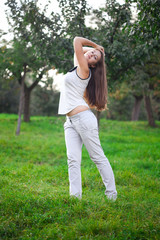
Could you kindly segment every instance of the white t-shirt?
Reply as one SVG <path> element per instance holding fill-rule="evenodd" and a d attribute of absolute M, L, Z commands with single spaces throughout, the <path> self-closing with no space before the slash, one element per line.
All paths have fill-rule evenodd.
<path fill-rule="evenodd" d="M 59 103 L 58 114 L 64 115 L 65 114 L 66 114 L 78 106 L 82 105 L 85 106 L 89 107 L 83 97 L 84 96 L 84 92 L 86 88 L 91 77 L 91 71 L 90 69 L 89 77 L 85 79 L 82 79 L 78 76 L 77 71 L 77 67 L 75 67 L 67 73 L 64 77 L 61 88 L 60 98 Z"/>

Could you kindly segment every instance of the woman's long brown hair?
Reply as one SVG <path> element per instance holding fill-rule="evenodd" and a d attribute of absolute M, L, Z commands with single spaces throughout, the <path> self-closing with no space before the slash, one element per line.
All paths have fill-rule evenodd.
<path fill-rule="evenodd" d="M 105 110 L 107 106 L 107 92 L 108 94 L 107 85 L 106 72 L 106 68 L 104 60 L 104 55 L 101 51 L 101 58 L 98 62 L 94 68 L 90 68 L 91 70 L 91 78 L 88 84 L 84 94 L 84 97 L 91 108 L 94 108 L 99 111 Z"/>

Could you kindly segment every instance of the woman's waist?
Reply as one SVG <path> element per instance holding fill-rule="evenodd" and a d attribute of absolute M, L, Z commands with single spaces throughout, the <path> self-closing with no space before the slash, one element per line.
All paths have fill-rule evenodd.
<path fill-rule="evenodd" d="M 76 107 L 68 113 L 67 114 L 68 117 L 70 117 L 79 113 L 83 111 L 89 110 L 89 107 L 88 107 L 84 105 L 80 105 Z"/>

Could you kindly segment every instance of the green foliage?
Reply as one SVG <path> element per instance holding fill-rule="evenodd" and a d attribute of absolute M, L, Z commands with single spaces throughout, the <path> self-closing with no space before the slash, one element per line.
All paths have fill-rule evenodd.
<path fill-rule="evenodd" d="M 107 69 L 107 74 L 108 84 L 111 92 L 113 93 L 116 91 L 117 85 L 122 84 L 126 81 L 130 87 L 130 94 L 134 94 L 143 96 L 144 94 L 151 95 L 151 89 L 156 92 L 158 83 L 159 82 L 155 83 L 155 79 L 153 79 L 153 72 L 156 72 L 157 81 L 158 81 L 159 71 L 155 71 L 155 67 L 148 71 L 148 63 L 152 62 L 152 58 L 157 54 L 154 42 L 150 42 L 148 45 L 146 41 L 139 41 L 139 34 L 135 35 L 133 31 L 129 31 L 129 29 L 134 29 L 135 24 L 139 25 L 139 22 L 132 23 L 131 4 L 128 0 L 123 4 L 121 4 L 116 1 L 111 0 L 107 0 L 105 8 L 103 8 L 94 11 L 95 21 L 97 25 L 97 29 L 95 30 L 96 42 L 100 40 L 100 44 L 104 46 L 105 50 Z M 150 119 L 151 114 L 151 110 L 148 108 L 150 112 L 148 119 Z M 123 109 L 120 107 L 119 112 Z M 138 75 L 138 72 L 142 74 Z M 151 11 L 149 14 L 152 15 Z"/>
<path fill-rule="evenodd" d="M 86 239 L 97 239 L 101 240 L 105 239 L 114 240 L 142 239 L 157 240 L 159 237 L 159 200 L 159 173 L 160 128 L 154 129 L 148 127 L 146 122 L 122 122 L 101 120 L 100 131 L 100 136 L 102 147 L 112 166 L 115 176 L 117 187 L 118 197 L 116 202 L 112 202 L 106 199 L 104 192 L 105 190 L 99 173 L 95 166 L 91 161 L 85 148 L 83 148 L 82 173 L 83 195 L 82 200 L 69 197 L 68 184 L 68 174 L 64 136 L 63 129 L 64 117 L 33 117 L 31 122 L 27 124 L 23 122 L 22 127 L 22 134 L 18 137 L 14 135 L 17 118 L 17 115 L 11 115 L 1 114 L 0 117 L 0 181 L 1 193 L 0 200 L 1 206 L 0 223 L 0 239 L 67 239 Z M 159 121 L 157 124 L 160 127 Z"/>
<path fill-rule="evenodd" d="M 0 80 L 0 113 L 14 113 L 16 114 L 18 109 L 19 93 L 19 84 L 13 80 L 5 81 L 1 79 Z"/>
<path fill-rule="evenodd" d="M 6 3 L 8 7 L 7 16 L 8 14 L 8 20 L 11 27 L 14 35 L 13 48 L 14 53 L 13 56 L 18 61 L 14 63 L 18 67 L 20 62 L 21 66 L 25 62 L 28 68 L 28 71 L 37 72 L 41 68 L 52 65 L 54 61 L 56 62 L 53 48 L 56 43 L 58 37 L 59 27 L 61 23 L 59 23 L 60 20 L 58 15 L 52 13 L 50 18 L 45 16 L 46 12 L 46 8 L 41 12 L 37 6 L 36 1 L 27 0 L 18 4 L 17 1 L 8 0 Z M 15 56 L 18 54 L 22 55 L 19 57 Z M 48 60 L 52 58 L 52 63 Z"/>
<path fill-rule="evenodd" d="M 129 92 L 123 95 L 123 90 L 118 90 L 114 92 L 116 93 L 111 94 L 111 95 L 109 98 L 109 102 L 107 114 L 107 119 L 110 119 L 122 121 L 129 121 L 131 120 L 131 116 L 134 104 L 134 99 L 133 95 Z M 143 101 L 141 105 L 141 112 L 140 110 L 139 120 L 147 120 L 145 109 Z M 155 116 L 157 120 L 158 118 L 158 117 L 156 113 Z"/>
<path fill-rule="evenodd" d="M 139 0 L 132 0 L 130 1 L 126 0 L 126 2 L 135 3 L 136 3 L 138 11 L 138 18 L 136 22 L 135 22 L 133 26 L 132 31 L 138 39 L 146 42 L 146 44 L 151 45 L 156 45 L 158 48 L 158 44 L 160 41 L 160 20 L 159 22 L 160 16 L 160 10 L 159 12 L 160 6 L 160 1 L 158 0 L 145 0 L 147 1 Z"/>
<path fill-rule="evenodd" d="M 85 24 L 85 18 L 87 14 L 89 9 L 87 7 L 87 1 L 85 0 L 74 0 L 76 1 L 68 0 L 58 0 L 60 9 L 61 9 L 62 17 L 64 20 L 63 22 L 64 32 L 68 37 L 72 37 L 72 38 L 77 35 L 79 36 L 86 37 L 87 33 L 87 28 Z"/>
<path fill-rule="evenodd" d="M 158 23 L 159 15 L 157 11 L 159 5 L 158 1 L 132 1 L 127 1 L 123 4 L 118 3 L 117 1 L 107 0 L 105 7 L 94 11 L 92 20 L 96 27 L 86 27 L 85 22 L 86 14 L 93 14 L 88 7 L 86 0 L 78 0 L 74 1 L 68 0 L 58 0 L 61 11 L 61 14 L 56 14 L 52 11 L 49 17 L 46 16 L 47 4 L 41 11 L 37 6 L 37 1 L 27 0 L 23 1 L 7 0 L 6 3 L 8 7 L 8 19 L 14 34 L 14 39 L 10 47 L 4 45 L 1 49 L 0 55 L 1 65 L 0 73 L 4 79 L 9 78 L 17 79 L 20 83 L 24 67 L 27 65 L 27 79 L 24 81 L 28 88 L 33 86 L 40 81 L 45 73 L 54 66 L 60 72 L 66 73 L 73 65 L 73 45 L 72 43 L 74 36 L 78 35 L 86 37 L 104 46 L 105 50 L 107 69 L 107 76 L 109 88 L 114 92 L 118 83 L 126 81 L 131 89 L 130 93 L 134 94 L 135 92 L 141 95 L 144 90 L 144 85 L 146 91 L 150 92 L 150 89 L 154 89 L 157 95 L 158 77 L 158 73 L 153 77 L 151 76 L 154 71 L 152 66 L 152 71 L 146 74 L 146 67 L 147 61 L 152 59 L 155 55 L 157 47 L 157 37 L 155 29 L 159 32 L 158 27 Z M 132 25 L 131 2 L 136 2 L 139 10 L 138 20 Z M 153 32 L 152 40 L 148 42 L 149 38 L 145 31 L 150 31 L 153 26 L 155 22 L 156 27 Z M 140 32 L 145 33 L 142 40 Z M 128 28 L 133 30 L 128 33 Z M 141 75 L 135 74 L 134 70 Z"/>
<path fill-rule="evenodd" d="M 39 85 L 34 89 L 32 94 L 30 108 L 32 117 L 33 116 L 37 115 L 41 116 L 45 115 L 46 116 L 50 116 L 57 115 L 58 110 L 59 96 L 60 93 L 56 90 L 52 88 L 52 86 L 51 84 L 49 89 L 48 83 L 47 85 L 45 80 L 45 85 L 46 86 L 42 87 Z M 52 84 L 52 81 L 51 82 Z"/>
<path fill-rule="evenodd" d="M 134 38 L 127 33 L 129 32 L 124 30 L 125 26 L 131 24 L 132 16 L 130 6 L 128 3 L 120 4 L 117 1 L 107 0 L 105 8 L 98 9 L 93 11 L 94 15 L 93 19 L 97 26 L 97 28 L 94 33 L 95 41 L 99 43 L 104 46 L 105 50 L 107 69 L 107 76 L 109 83 L 110 87 L 114 88 L 117 82 L 123 82 L 124 78 L 129 75 L 132 70 L 133 66 L 140 63 L 140 60 L 142 60 L 146 54 L 144 46 L 137 44 Z"/>
<path fill-rule="evenodd" d="M 90 39 L 92 35 L 92 30 L 86 26 L 85 21 L 85 19 L 89 11 L 86 0 L 78 0 L 74 1 L 70 0 L 58 0 L 59 6 L 61 10 L 61 17 L 62 23 L 61 27 L 63 34 L 62 33 L 63 38 L 62 41 L 59 41 L 56 46 L 56 53 L 57 59 L 61 59 L 61 61 L 58 67 L 59 71 L 61 71 L 65 73 L 69 71 L 68 70 L 72 68 L 73 64 L 73 56 L 74 52 L 73 47 L 73 40 L 75 36 L 80 36 L 85 37 Z"/>

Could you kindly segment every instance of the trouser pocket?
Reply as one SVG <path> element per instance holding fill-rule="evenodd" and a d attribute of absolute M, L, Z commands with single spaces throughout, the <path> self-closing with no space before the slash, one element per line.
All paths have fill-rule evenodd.
<path fill-rule="evenodd" d="M 91 130 L 96 129 L 98 128 L 98 124 L 97 119 L 93 113 L 91 112 L 92 113 L 88 112 L 90 113 L 82 116 L 81 115 L 80 122 L 82 130 Z"/>
<path fill-rule="evenodd" d="M 69 127 L 71 126 L 71 121 L 70 123 L 69 119 L 67 119 L 64 124 L 64 126 L 63 124 L 64 130 Z"/>

